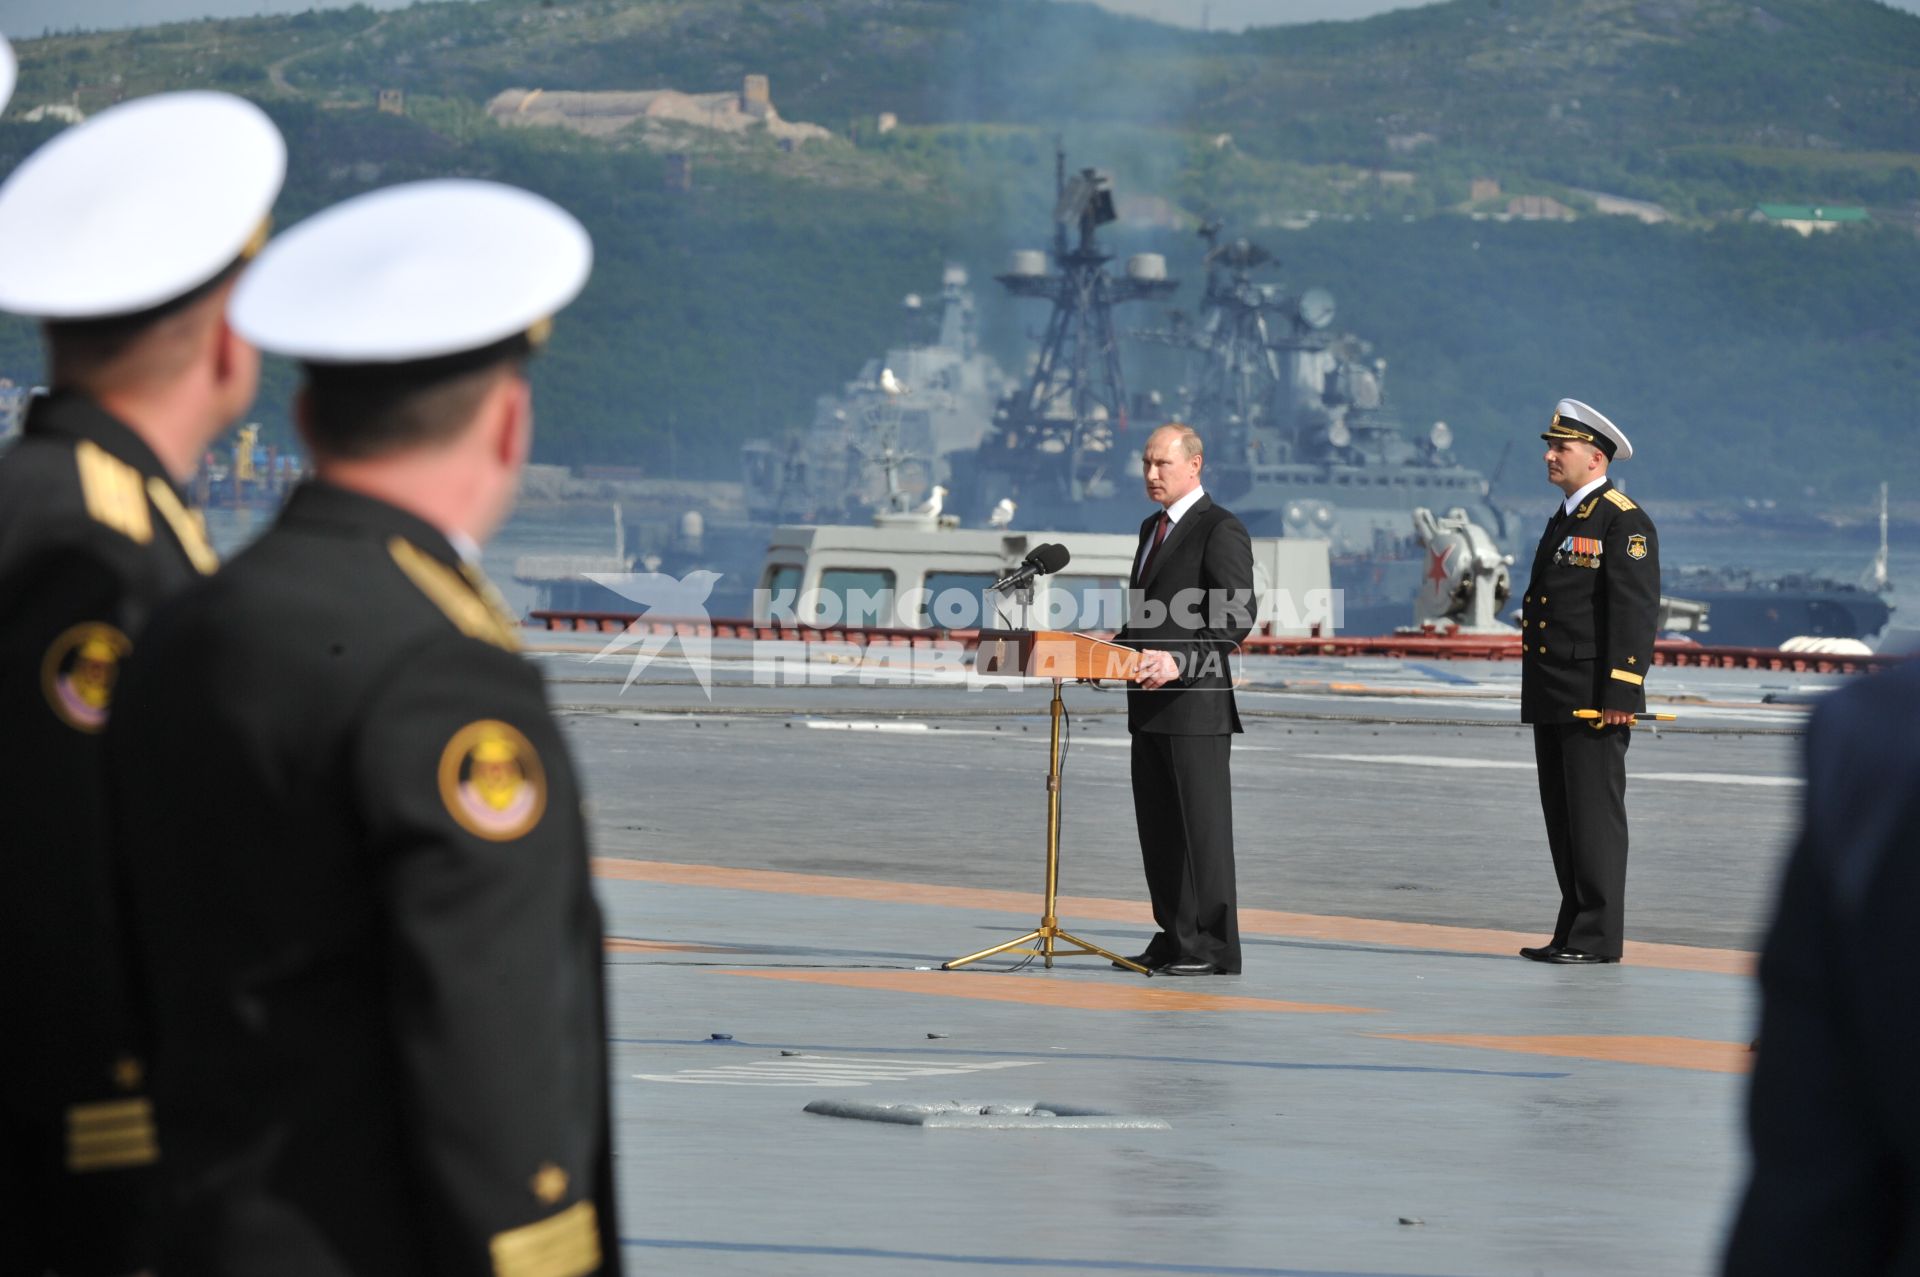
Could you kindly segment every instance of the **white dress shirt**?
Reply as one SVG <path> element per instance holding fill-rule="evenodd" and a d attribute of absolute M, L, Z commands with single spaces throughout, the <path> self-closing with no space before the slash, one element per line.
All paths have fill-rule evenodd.
<path fill-rule="evenodd" d="M 1180 520 L 1204 494 L 1204 488 L 1197 485 L 1193 490 L 1166 508 L 1164 512 L 1169 524 L 1167 535 L 1170 539 L 1173 528 Z M 1137 579 L 1155 545 L 1155 537 L 1150 535 L 1136 562 L 1135 575 Z"/>
<path fill-rule="evenodd" d="M 1567 496 L 1563 504 L 1563 513 L 1570 515 L 1583 500 L 1608 480 L 1609 476 L 1603 475 Z"/>

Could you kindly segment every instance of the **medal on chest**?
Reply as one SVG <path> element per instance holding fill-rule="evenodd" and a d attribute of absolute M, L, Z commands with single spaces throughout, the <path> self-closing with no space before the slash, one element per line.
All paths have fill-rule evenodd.
<path fill-rule="evenodd" d="M 1553 560 L 1556 565 L 1564 564 L 1584 568 L 1596 568 L 1600 566 L 1603 544 L 1599 538 L 1570 536 L 1565 538 L 1553 556 Z"/>

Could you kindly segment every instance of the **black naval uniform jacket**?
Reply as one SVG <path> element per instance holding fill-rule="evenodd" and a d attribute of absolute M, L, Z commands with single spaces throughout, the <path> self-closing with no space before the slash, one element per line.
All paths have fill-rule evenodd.
<path fill-rule="evenodd" d="M 1747 1103 L 1752 1173 L 1730 1237 L 1723 1270 L 1731 1277 L 1796 1277 L 1807 1273 L 1906 1274 L 1920 1272 L 1920 1109 L 1913 1097 L 1913 1060 L 1920 1055 L 1920 1005 L 1913 996 L 1912 926 L 1920 903 L 1920 664 L 1911 664 L 1831 693 L 1812 718 L 1807 738 L 1802 819 L 1759 966 L 1761 993 L 1760 1039 Z"/>
<path fill-rule="evenodd" d="M 0 462 L 0 767 L 9 796 L 0 830 L 0 1184 L 22 1184 L 0 1202 L 0 1250 L 32 1271 L 127 1272 L 145 1266 L 138 1216 L 148 1192 L 157 1149 L 137 1032 L 127 1016 L 107 851 L 102 738 L 117 675 L 155 605 L 215 566 L 201 527 L 151 449 L 126 425 L 85 397 L 63 392 L 32 403 L 21 437 Z"/>
<path fill-rule="evenodd" d="M 1522 722 L 1538 724 L 1574 724 L 1574 709 L 1645 711 L 1644 679 L 1652 664 L 1660 590 L 1658 545 L 1654 526 L 1645 512 L 1608 480 L 1586 497 L 1570 516 L 1558 507 L 1536 550 L 1522 611 Z"/>
<path fill-rule="evenodd" d="M 426 1277 L 565 1277 L 621 1271 L 611 1179 L 601 917 L 592 892 L 580 791 L 536 669 L 515 654 L 515 629 L 438 530 L 390 505 L 321 482 L 297 489 L 277 525 L 222 573 L 159 613 L 125 679 L 109 742 L 109 772 L 133 930 L 155 1028 L 154 1085 L 173 1189 L 165 1271 L 208 1277 Z"/>
<path fill-rule="evenodd" d="M 1134 685 L 1128 692 L 1129 731 L 1186 735 L 1234 734 L 1243 731 L 1232 689 L 1232 659 L 1251 630 L 1256 610 L 1251 538 L 1238 518 L 1203 494 L 1172 527 L 1146 566 L 1145 577 L 1138 576 L 1139 557 L 1156 532 L 1161 513 L 1154 513 L 1141 526 L 1127 623 L 1115 640 L 1135 649 L 1167 650 L 1181 662 L 1183 676 L 1152 692 Z"/>

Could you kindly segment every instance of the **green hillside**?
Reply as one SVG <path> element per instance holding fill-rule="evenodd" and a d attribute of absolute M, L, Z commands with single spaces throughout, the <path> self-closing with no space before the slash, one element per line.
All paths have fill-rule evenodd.
<path fill-rule="evenodd" d="M 1488 466 L 1564 393 L 1598 402 L 1649 444 L 1638 485 L 1651 493 L 1843 494 L 1872 482 L 1915 415 L 1913 373 L 1920 365 L 1919 243 L 1910 232 L 1920 176 L 1920 20 L 1859 0 L 1464 0 L 1348 23 L 1204 36 L 1042 0 L 495 0 L 58 36 L 21 44 L 22 84 L 0 136 L 0 173 L 57 126 L 17 122 L 33 104 L 68 100 L 95 111 L 117 96 L 188 86 L 222 86 L 262 100 L 289 136 L 293 175 L 278 214 L 282 226 L 357 190 L 446 172 L 494 177 L 544 191 L 581 215 L 596 238 L 597 271 L 540 368 L 540 458 L 730 476 L 741 439 L 790 428 L 898 331 L 900 295 L 932 290 L 947 259 L 973 270 L 989 343 L 1016 367 L 1043 315 L 1000 298 L 990 279 L 1011 248 L 1040 246 L 1047 232 L 1055 138 L 1176 224 L 1118 228 L 1115 251 L 1161 250 L 1198 295 L 1197 213 L 1220 214 L 1276 251 L 1288 283 L 1331 287 L 1349 326 L 1390 358 L 1389 388 L 1408 422 L 1450 421 L 1468 458 Z M 606 139 L 496 125 L 481 107 L 503 88 L 731 90 L 749 72 L 769 74 L 782 116 L 825 124 L 841 137 L 784 152 L 764 136 L 631 129 Z M 1589 214 L 1569 224 L 1469 220 L 1463 213 L 1473 177 L 1497 178 L 1505 197 L 1548 194 L 1587 214 L 1586 189 L 1661 201 L 1680 221 L 1663 227 Z M 1733 219 L 1759 200 L 1869 203 L 1879 227 L 1811 240 Z M 31 329 L 0 322 L 0 374 L 38 371 Z M 1130 352 L 1139 379 L 1170 385 L 1182 375 L 1163 352 Z M 262 399 L 261 418 L 281 432 L 290 372 L 276 368 Z M 694 190 L 667 191 L 663 148 L 693 155 Z M 380 89 L 406 92 L 404 116 L 373 110 Z M 1128 328 L 1160 322 L 1145 310 L 1122 318 Z M 881 110 L 904 125 L 879 137 Z"/>

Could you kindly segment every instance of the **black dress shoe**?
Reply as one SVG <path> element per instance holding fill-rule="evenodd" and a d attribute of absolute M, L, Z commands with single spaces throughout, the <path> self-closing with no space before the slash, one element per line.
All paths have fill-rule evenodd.
<path fill-rule="evenodd" d="M 1169 976 L 1206 976 L 1220 973 L 1220 968 L 1211 962 L 1182 960 L 1184 961 L 1168 963 L 1158 968 L 1158 973 Z"/>
<path fill-rule="evenodd" d="M 1150 972 L 1156 971 L 1167 965 L 1167 959 L 1148 953 L 1143 953 L 1126 960 L 1146 968 Z M 1111 965 L 1118 970 L 1132 970 L 1119 961 L 1115 961 Z"/>
<path fill-rule="evenodd" d="M 1553 955 L 1562 951 L 1564 946 L 1552 942 L 1542 947 L 1523 947 L 1519 949 L 1519 955 L 1530 960 L 1540 962 L 1550 961 Z"/>
<path fill-rule="evenodd" d="M 1537 960 L 1553 964 L 1577 965 L 1617 964 L 1621 959 L 1563 947 L 1551 951 Z"/>

